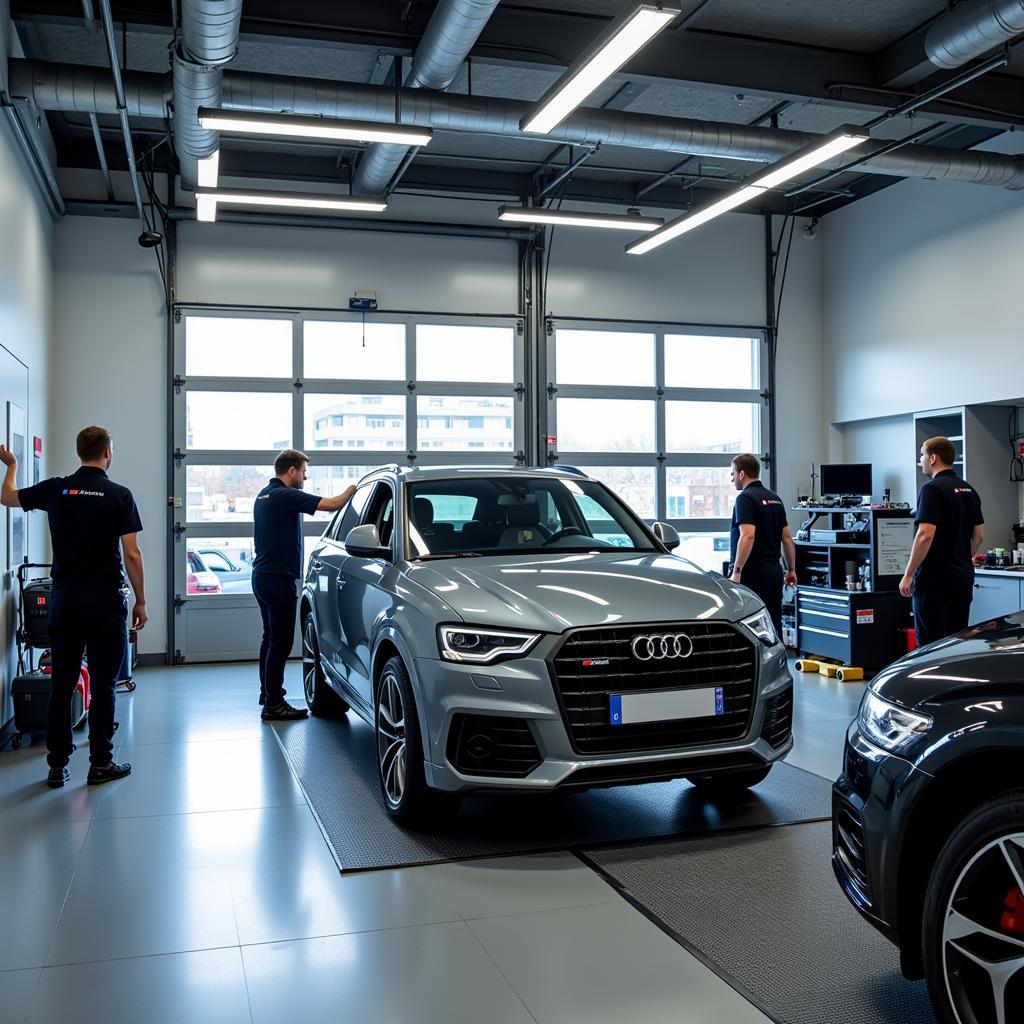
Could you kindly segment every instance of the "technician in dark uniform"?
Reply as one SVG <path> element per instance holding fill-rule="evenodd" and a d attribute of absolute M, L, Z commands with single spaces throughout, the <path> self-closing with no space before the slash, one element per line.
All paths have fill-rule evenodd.
<path fill-rule="evenodd" d="M 782 635 L 782 600 L 784 584 L 796 585 L 795 546 L 787 521 L 784 502 L 760 482 L 760 462 L 753 454 L 742 454 L 733 459 L 730 476 L 738 493 L 734 506 L 730 536 L 731 580 L 750 588 L 765 604 L 780 640 Z M 787 570 L 784 574 L 780 562 L 780 551 L 785 553 Z"/>
<path fill-rule="evenodd" d="M 261 612 L 263 631 L 260 652 L 260 704 L 264 705 L 261 717 L 264 721 L 306 718 L 307 710 L 294 707 L 285 700 L 284 670 L 294 639 L 298 599 L 296 582 L 302 575 L 303 553 L 301 515 L 324 511 L 336 511 L 348 501 L 355 489 L 352 485 L 338 496 L 324 498 L 303 492 L 308 457 L 298 450 L 286 450 L 277 456 L 274 464 L 275 476 L 254 500 L 255 554 L 253 563 L 252 588 Z"/>
<path fill-rule="evenodd" d="M 957 455 L 954 445 L 946 437 L 934 437 L 925 441 L 921 448 L 920 469 L 929 479 L 921 488 L 918 496 L 915 521 L 917 528 L 909 560 L 898 590 L 905 598 L 912 595 L 917 644 L 922 646 L 967 628 L 973 594 L 974 568 L 972 557 L 984 543 L 984 522 L 978 493 L 951 469 Z"/>
<path fill-rule="evenodd" d="M 82 465 L 69 477 L 48 479 L 19 491 L 16 487 L 17 460 L 5 446 L 0 446 L 0 460 L 8 467 L 0 495 L 3 506 L 47 511 L 53 554 L 49 632 L 52 660 L 52 685 L 48 716 L 47 741 L 49 770 L 47 785 L 59 789 L 71 778 L 67 767 L 73 748 L 71 715 L 73 695 L 79 678 L 84 652 L 88 655 L 91 701 L 89 711 L 90 768 L 86 782 L 95 785 L 127 776 L 132 766 L 112 761 L 116 677 L 125 653 L 128 612 L 125 570 L 136 596 L 130 623 L 139 630 L 147 623 L 143 560 L 136 537 L 143 527 L 131 491 L 107 478 L 112 456 L 112 438 L 106 429 L 92 425 L 79 432 L 75 446 Z"/>

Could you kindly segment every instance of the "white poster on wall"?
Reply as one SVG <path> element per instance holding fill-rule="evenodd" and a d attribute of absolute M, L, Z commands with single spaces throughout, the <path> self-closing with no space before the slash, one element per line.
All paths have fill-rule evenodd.
<path fill-rule="evenodd" d="M 878 565 L 879 576 L 903 574 L 910 556 L 915 530 L 915 525 L 912 519 L 879 519 L 877 523 Z"/>
<path fill-rule="evenodd" d="M 21 489 L 27 485 L 25 464 L 26 454 L 26 420 L 24 410 L 14 402 L 7 401 L 7 445 L 17 460 L 16 488 Z M 27 551 L 26 524 L 26 514 L 21 508 L 8 508 L 8 569 L 15 570 L 22 561 Z"/>

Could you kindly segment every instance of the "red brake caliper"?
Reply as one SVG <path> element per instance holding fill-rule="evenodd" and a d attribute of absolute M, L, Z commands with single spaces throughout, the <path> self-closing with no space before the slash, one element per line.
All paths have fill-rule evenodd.
<path fill-rule="evenodd" d="M 1019 887 L 1014 887 L 1007 895 L 1004 901 L 1004 910 L 1001 916 L 1000 926 L 1002 930 L 1017 934 L 1024 934 L 1024 894 Z"/>

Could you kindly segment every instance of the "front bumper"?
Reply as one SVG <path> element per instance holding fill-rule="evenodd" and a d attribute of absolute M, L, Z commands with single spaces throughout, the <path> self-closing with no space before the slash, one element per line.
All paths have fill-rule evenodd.
<path fill-rule="evenodd" d="M 891 941 L 898 944 L 897 895 L 900 850 L 904 831 L 903 813 L 911 795 L 927 776 L 904 758 L 880 749 L 865 738 L 854 720 L 849 729 L 845 745 L 843 773 L 833 786 L 833 843 L 832 866 L 843 892 L 863 917 Z"/>
<path fill-rule="evenodd" d="M 450 793 L 477 790 L 543 792 L 566 786 L 619 785 L 679 777 L 692 773 L 762 765 L 782 759 L 792 747 L 791 728 L 772 730 L 772 711 L 792 702 L 792 683 L 782 646 L 759 649 L 756 701 L 745 736 L 732 742 L 678 747 L 610 755 L 582 755 L 573 749 L 556 693 L 548 659 L 556 638 L 540 642 L 529 657 L 484 666 L 459 664 L 427 658 L 416 659 L 413 665 L 425 745 L 425 768 L 428 785 Z M 452 737 L 465 726 L 469 715 L 473 721 L 507 719 L 510 727 L 503 732 L 521 760 L 523 772 L 515 775 L 476 772 L 458 752 Z"/>

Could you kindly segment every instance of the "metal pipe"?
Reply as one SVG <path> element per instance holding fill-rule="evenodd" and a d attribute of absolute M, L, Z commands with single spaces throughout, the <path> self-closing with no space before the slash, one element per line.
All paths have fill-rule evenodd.
<path fill-rule="evenodd" d="M 404 84 L 405 89 L 443 91 L 448 89 L 500 0 L 439 0 L 415 53 L 409 75 Z M 352 187 L 353 193 L 375 195 L 383 193 L 398 171 L 409 149 L 401 145 L 376 143 L 367 149 L 358 165 Z M 396 105 L 396 121 L 401 110 L 401 76 L 396 74 L 396 88 L 399 101 Z"/>
<path fill-rule="evenodd" d="M 596 143 L 688 155 L 772 163 L 821 137 L 811 133 L 579 107 L 550 135 L 553 142 L 590 146 Z M 243 110 L 282 111 L 388 122 L 393 122 L 393 93 L 389 87 L 227 71 L 223 78 L 223 106 Z M 901 177 L 952 180 L 1017 189 L 1024 188 L 1024 158 L 984 151 L 962 151 L 917 145 L 904 146 L 900 151 L 876 155 L 885 142 L 865 144 L 864 171 Z M 521 137 L 519 122 L 531 105 L 527 102 L 403 89 L 404 122 L 444 130 Z M 65 109 L 99 113 L 111 113 L 110 94 L 98 84 L 97 70 L 14 60 L 10 64 L 12 81 L 42 109 Z M 164 76 L 135 73 L 126 98 L 134 104 L 129 110 L 141 116 L 163 116 L 166 91 Z M 824 168 L 831 170 L 843 165 L 841 156 Z"/>
<path fill-rule="evenodd" d="M 1024 33 L 1024 0 L 966 0 L 934 21 L 925 34 L 924 46 L 928 59 L 939 68 L 951 69 L 961 66 Z"/>
<path fill-rule="evenodd" d="M 600 144 L 596 144 L 593 148 L 585 152 L 579 157 L 573 161 L 559 174 L 546 184 L 544 188 L 539 191 L 537 195 L 538 199 L 543 197 L 559 185 L 564 180 L 574 173 L 577 168 L 594 156 L 600 147 Z"/>
<path fill-rule="evenodd" d="M 114 191 L 98 122 L 95 114 L 88 115 L 102 175 L 109 200 L 114 200 Z"/>
<path fill-rule="evenodd" d="M 864 125 L 867 130 L 894 118 L 910 113 L 960 87 L 998 68 L 1006 65 L 1009 61 L 1009 54 L 1006 52 L 962 74 L 957 76 L 922 94 L 911 98 L 894 108 L 881 114 Z"/>
<path fill-rule="evenodd" d="M 139 218 L 145 228 L 149 227 L 143 208 L 133 145 L 128 117 L 127 106 L 118 57 L 109 0 L 99 0 L 104 33 L 111 67 L 116 103 L 126 150 L 133 195 Z"/>

